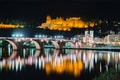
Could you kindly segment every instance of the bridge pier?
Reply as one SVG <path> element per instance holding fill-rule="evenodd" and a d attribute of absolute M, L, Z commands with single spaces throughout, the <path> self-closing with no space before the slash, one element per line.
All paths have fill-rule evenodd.
<path fill-rule="evenodd" d="M 18 42 L 17 45 L 18 49 L 17 50 L 18 55 L 22 56 L 23 51 L 22 53 L 23 47 L 23 42 Z"/>

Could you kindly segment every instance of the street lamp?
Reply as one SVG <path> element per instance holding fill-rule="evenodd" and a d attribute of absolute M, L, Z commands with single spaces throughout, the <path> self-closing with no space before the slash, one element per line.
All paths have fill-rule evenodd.
<path fill-rule="evenodd" d="M 20 34 L 16 33 L 11 35 L 13 36 L 11 37 L 14 37 L 17 38 L 15 37 L 19 38 L 23 37 L 23 34 L 19 33 Z"/>
<path fill-rule="evenodd" d="M 47 35 L 43 35 L 39 34 L 41 35 L 35 35 L 35 38 L 47 38 Z"/>

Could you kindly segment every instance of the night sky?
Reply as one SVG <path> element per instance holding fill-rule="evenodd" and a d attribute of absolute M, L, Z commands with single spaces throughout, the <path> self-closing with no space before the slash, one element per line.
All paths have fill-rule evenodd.
<path fill-rule="evenodd" d="M 34 1 L 30 0 L 31 1 L 24 0 L 26 1 L 20 0 L 22 1 L 0 1 L 0 18 L 3 19 L 16 19 L 32 21 L 36 21 L 41 23 L 41 22 L 45 21 L 46 15 L 49 15 L 53 17 L 54 18 L 58 16 L 67 17 L 77 16 L 81 17 L 96 18 L 101 18 L 103 17 L 108 18 L 118 16 L 116 17 L 120 16 L 120 12 L 119 10 L 120 6 L 120 2 L 112 0 L 110 1 L 106 0 L 106 1 L 99 0 L 95 1 L 96 0 L 92 0 L 86 1 L 88 0 L 82 1 L 78 0 L 72 1 L 73 0 L 68 1 L 58 0 L 60 1 L 48 0 L 50 1 L 44 0 L 36 0 Z"/>
<path fill-rule="evenodd" d="M 0 21 L 4 21 L 19 20 L 25 22 L 28 27 L 28 24 L 32 25 L 39 25 L 44 22 L 45 22 L 47 14 L 48 16 L 49 14 L 52 18 L 61 17 L 67 18 L 72 17 L 81 17 L 87 19 L 96 19 L 94 18 L 101 19 L 110 19 L 108 20 L 119 19 L 120 21 L 120 2 L 116 0 L 28 0 L 10 0 L 12 1 L 1 0 L 0 3 Z M 35 29 L 27 30 L 25 29 L 26 32 L 23 33 L 25 33 L 28 32 L 29 34 L 30 35 L 34 33 L 35 34 L 41 31 L 36 31 Z M 15 31 L 10 30 L 10 31 L 5 30 L 1 30 L 0 33 L 1 34 L 5 31 L 8 31 L 5 33 L 5 36 L 7 35 L 6 33 L 11 34 L 10 32 L 14 33 L 13 32 Z M 55 34 L 60 32 L 52 32 L 48 31 L 47 33 L 51 34 L 51 33 Z M 81 31 L 74 31 L 73 29 L 73 33 L 76 32 L 76 34 L 80 32 Z M 46 31 L 43 31 L 43 33 L 45 32 L 46 34 Z M 62 32 L 63 34 L 65 33 L 63 32 Z M 71 34 L 72 33 L 68 34 L 71 35 Z M 67 34 L 70 32 L 66 33 Z M 33 26 L 35 27 L 37 26 Z M 31 31 L 33 32 L 30 32 Z"/>

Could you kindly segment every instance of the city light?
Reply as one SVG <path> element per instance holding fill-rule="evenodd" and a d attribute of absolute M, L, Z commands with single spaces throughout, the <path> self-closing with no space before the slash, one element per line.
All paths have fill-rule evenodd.
<path fill-rule="evenodd" d="M 35 35 L 35 38 L 47 38 L 47 35 L 43 35 L 39 34 L 40 35 Z"/>
<path fill-rule="evenodd" d="M 12 34 L 12 37 L 19 38 L 24 37 L 22 33 L 15 33 L 17 34 Z"/>
<path fill-rule="evenodd" d="M 70 39 L 72 40 L 76 40 L 78 39 L 74 37 L 72 38 Z"/>
<path fill-rule="evenodd" d="M 57 35 L 53 37 L 56 39 L 63 39 L 65 37 L 61 35 Z"/>

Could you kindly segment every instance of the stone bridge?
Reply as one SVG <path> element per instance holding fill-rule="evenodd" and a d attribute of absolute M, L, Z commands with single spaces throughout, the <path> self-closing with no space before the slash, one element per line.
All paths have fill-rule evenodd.
<path fill-rule="evenodd" d="M 12 46 L 13 51 L 14 50 L 18 50 L 21 49 L 23 45 L 24 45 L 28 42 L 30 42 L 34 43 L 34 44 L 36 48 L 36 49 L 40 50 L 38 49 L 46 48 L 44 47 L 50 48 L 51 46 L 45 46 L 49 43 L 51 43 L 53 46 L 52 47 L 56 49 L 71 48 L 80 48 L 81 46 L 81 41 L 75 41 L 64 39 L 59 39 L 45 38 L 19 38 L 5 37 L 1 37 L 0 40 L 9 42 Z M 65 47 L 65 44 L 69 44 L 69 47 Z"/>
<path fill-rule="evenodd" d="M 17 54 L 17 52 L 23 51 L 22 50 L 24 46 L 25 44 L 26 46 L 26 43 L 30 42 L 34 43 L 36 50 L 34 56 L 35 57 L 39 56 L 40 50 L 46 48 L 51 48 L 51 46 L 45 46 L 49 43 L 51 43 L 53 45 L 52 48 L 56 49 L 60 50 L 58 49 L 71 48 L 77 48 L 81 47 L 81 42 L 79 41 L 75 41 L 64 39 L 59 39 L 45 38 L 19 38 L 5 37 L 0 37 L 0 41 L 3 41 L 3 43 L 9 42 L 7 43 L 11 44 L 12 50 L 12 54 L 11 54 L 9 58 L 8 56 L 8 60 L 11 59 L 15 58 Z M 65 44 L 69 44 L 71 46 L 69 47 L 65 47 Z"/>

